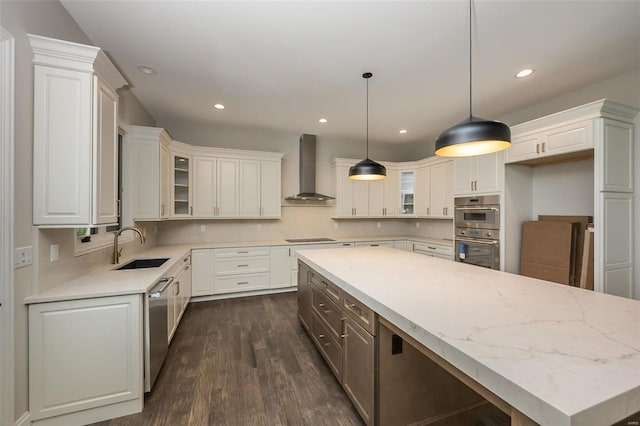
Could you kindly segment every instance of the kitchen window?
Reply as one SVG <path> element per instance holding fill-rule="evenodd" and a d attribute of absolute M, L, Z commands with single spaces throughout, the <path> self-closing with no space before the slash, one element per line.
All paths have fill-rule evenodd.
<path fill-rule="evenodd" d="M 74 256 L 79 256 L 113 246 L 114 233 L 121 229 L 122 225 L 122 213 L 118 217 L 118 224 L 109 226 L 105 226 L 84 228 L 75 228 L 75 239 Z M 122 133 L 118 133 L 118 200 L 122 200 L 122 142 L 123 138 Z M 120 238 L 120 243 L 125 243 L 133 239 L 133 235 L 122 235 Z"/>

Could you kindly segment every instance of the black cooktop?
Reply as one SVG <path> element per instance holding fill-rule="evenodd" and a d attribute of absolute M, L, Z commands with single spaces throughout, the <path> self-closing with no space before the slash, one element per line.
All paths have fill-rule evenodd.
<path fill-rule="evenodd" d="M 326 238 L 301 238 L 297 239 L 286 239 L 285 241 L 292 243 L 297 243 L 316 242 L 331 242 L 335 241 L 334 239 Z"/>

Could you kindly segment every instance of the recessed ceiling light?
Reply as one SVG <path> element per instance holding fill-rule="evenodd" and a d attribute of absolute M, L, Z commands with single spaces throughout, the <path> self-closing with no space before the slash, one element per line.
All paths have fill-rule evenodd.
<path fill-rule="evenodd" d="M 326 118 L 322 118 L 318 120 L 320 121 L 318 122 L 323 123 L 327 123 L 328 120 Z"/>
<path fill-rule="evenodd" d="M 406 129 L 403 129 L 399 130 L 399 133 L 402 134 L 406 134 L 407 132 L 407 130 Z"/>
<path fill-rule="evenodd" d="M 533 69 L 523 69 L 516 74 L 515 77 L 519 78 L 523 78 L 531 75 L 534 71 Z"/>
<path fill-rule="evenodd" d="M 224 105 L 220 104 L 216 104 L 215 103 L 214 108 L 221 110 L 225 108 Z"/>
<path fill-rule="evenodd" d="M 157 71 L 153 68 L 149 66 L 141 65 L 137 67 L 138 70 L 143 73 L 149 75 L 153 75 L 157 74 Z"/>

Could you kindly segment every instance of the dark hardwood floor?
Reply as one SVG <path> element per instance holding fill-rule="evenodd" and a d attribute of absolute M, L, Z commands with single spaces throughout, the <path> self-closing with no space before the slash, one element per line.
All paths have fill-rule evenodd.
<path fill-rule="evenodd" d="M 223 300 L 190 304 L 174 337 L 165 363 L 152 392 L 146 395 L 144 412 L 96 424 L 102 426 L 161 425 L 173 426 L 186 425 L 254 425 L 258 426 L 295 425 L 363 425 L 362 421 L 297 319 L 297 301 L 295 292 L 276 295 Z"/>

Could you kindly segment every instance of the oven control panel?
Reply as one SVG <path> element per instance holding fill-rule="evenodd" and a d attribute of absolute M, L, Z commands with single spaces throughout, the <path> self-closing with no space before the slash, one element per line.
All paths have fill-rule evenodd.
<path fill-rule="evenodd" d="M 499 238 L 499 230 L 493 229 L 488 229 L 466 228 L 456 228 L 456 237 L 479 238 L 483 239 L 498 240 Z"/>

